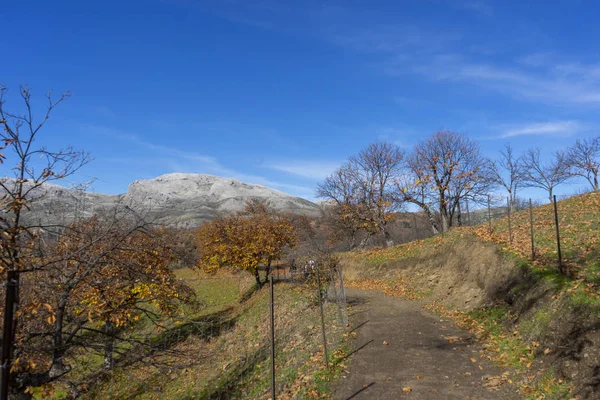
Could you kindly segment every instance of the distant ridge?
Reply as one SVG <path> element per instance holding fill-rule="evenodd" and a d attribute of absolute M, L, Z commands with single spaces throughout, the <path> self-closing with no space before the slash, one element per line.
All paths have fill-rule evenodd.
<path fill-rule="evenodd" d="M 314 217 L 321 215 L 321 207 L 311 202 L 261 185 L 244 183 L 234 179 L 202 174 L 170 173 L 146 180 L 136 180 L 129 185 L 127 193 L 119 195 L 109 195 L 93 193 L 85 193 L 53 184 L 45 184 L 35 192 L 28 218 L 38 221 L 46 221 L 66 218 L 70 219 L 78 215 L 91 215 L 104 209 L 110 208 L 121 202 L 141 211 L 156 222 L 172 226 L 185 227 L 194 227 L 217 216 L 242 210 L 246 201 L 253 199 L 263 199 L 268 201 L 275 210 Z"/>

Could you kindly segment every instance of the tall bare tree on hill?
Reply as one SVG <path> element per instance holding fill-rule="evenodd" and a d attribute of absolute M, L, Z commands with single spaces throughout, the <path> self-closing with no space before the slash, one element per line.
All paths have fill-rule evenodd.
<path fill-rule="evenodd" d="M 354 170 L 358 180 L 357 184 L 369 211 L 366 215 L 368 219 L 368 224 L 383 234 L 387 245 L 392 245 L 392 241 L 387 226 L 391 216 L 391 212 L 397 209 L 399 203 L 395 202 L 392 189 L 394 180 L 399 177 L 405 153 L 396 145 L 386 142 L 376 142 L 369 145 L 358 154 L 350 159 L 350 165 Z"/>
<path fill-rule="evenodd" d="M 552 202 L 555 188 L 559 185 L 568 181 L 572 176 L 569 164 L 567 161 L 567 155 L 563 152 L 557 151 L 550 160 L 545 162 L 541 158 L 541 152 L 540 148 L 531 148 L 526 151 L 523 157 L 523 178 L 526 186 L 545 190 L 548 194 L 550 202 Z"/>
<path fill-rule="evenodd" d="M 350 238 L 350 248 L 353 249 L 356 245 L 356 238 L 359 231 L 364 228 L 362 221 L 363 209 L 364 205 L 359 200 L 359 190 L 354 172 L 350 167 L 348 162 L 336 170 L 317 186 L 317 197 L 328 199 L 331 203 L 328 210 L 328 214 L 332 216 L 335 222 L 335 230 L 339 237 L 342 232 Z"/>
<path fill-rule="evenodd" d="M 405 153 L 396 145 L 385 142 L 377 142 L 369 145 L 357 155 L 350 158 L 349 161 L 318 185 L 317 192 L 318 196 L 329 200 L 334 204 L 336 213 L 340 221 L 351 233 L 353 240 L 359 230 L 365 230 L 368 234 L 367 239 L 376 233 L 380 233 L 384 236 L 387 245 L 393 243 L 387 227 L 393 211 L 399 206 L 393 195 L 393 183 L 399 177 Z"/>
<path fill-rule="evenodd" d="M 567 161 L 571 168 L 571 173 L 575 176 L 583 177 L 590 183 L 592 190 L 596 190 L 600 189 L 599 183 L 600 165 L 600 136 L 587 139 L 578 139 L 574 145 L 568 149 L 568 154 Z"/>
<path fill-rule="evenodd" d="M 524 176 L 522 161 L 521 157 L 515 155 L 511 145 L 508 142 L 500 152 L 500 157 L 496 160 L 490 160 L 490 177 L 494 183 L 503 187 L 508 193 L 511 212 L 516 203 L 518 188 L 523 184 Z"/>
<path fill-rule="evenodd" d="M 467 199 L 477 202 L 482 202 L 493 185 L 487 166 L 487 161 L 482 157 L 479 146 L 476 142 L 462 134 L 448 131 L 442 131 L 435 134 L 416 145 L 406 164 L 407 168 L 406 175 L 398 181 L 397 197 L 421 207 L 431 222 L 434 233 L 447 231 L 454 223 L 454 219 L 461 225 L 460 210 L 460 203 Z M 438 213 L 440 222 L 438 227 L 433 215 L 434 210 Z"/>

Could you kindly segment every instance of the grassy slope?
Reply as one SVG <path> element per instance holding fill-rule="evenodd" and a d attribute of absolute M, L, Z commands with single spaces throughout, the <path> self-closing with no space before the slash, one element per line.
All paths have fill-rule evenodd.
<path fill-rule="evenodd" d="M 172 348 L 192 357 L 196 363 L 183 366 L 189 360 L 175 359 L 167 353 L 160 357 L 162 361 L 173 361 L 174 367 L 166 370 L 146 365 L 117 370 L 97 385 L 87 394 L 85 398 L 150 399 L 269 398 L 270 379 L 269 342 L 269 318 L 268 286 L 247 297 L 253 278 L 240 276 L 229 279 L 198 280 L 197 271 L 183 270 L 178 272 L 180 278 L 185 279 L 195 289 L 198 305 L 184 309 L 186 323 L 180 322 L 155 339 L 178 338 Z M 327 396 L 327 382 L 341 367 L 341 359 L 344 353 L 343 342 L 344 329 L 336 321 L 336 309 L 332 303 L 325 306 L 329 341 L 338 345 L 331 350 L 330 359 L 336 367 L 330 373 L 322 367 L 320 348 L 320 322 L 316 300 L 316 288 L 282 282 L 275 285 L 276 299 L 277 382 L 279 398 L 323 398 Z M 202 325 L 213 324 L 208 330 L 186 329 L 189 322 Z M 181 330 L 185 337 L 178 333 L 172 334 Z"/>
<path fill-rule="evenodd" d="M 423 298 L 427 308 L 454 318 L 460 326 L 473 332 L 486 342 L 487 353 L 483 355 L 511 369 L 515 380 L 520 384 L 527 398 L 570 398 L 568 378 L 577 385 L 573 392 L 584 398 L 598 397 L 599 339 L 596 329 L 600 321 L 600 199 L 600 193 L 591 193 L 559 202 L 562 250 L 569 276 L 561 275 L 557 270 L 554 219 L 552 205 L 534 208 L 536 261 L 531 262 L 529 211 L 520 212 L 512 215 L 513 243 L 509 242 L 507 218 L 494 221 L 491 233 L 488 224 L 475 227 L 458 228 L 445 235 L 383 249 L 353 252 L 344 255 L 345 273 L 350 285 L 381 289 L 391 295 L 401 295 L 413 298 Z M 475 308 L 456 305 L 445 300 L 462 287 L 457 281 L 473 279 L 487 295 Z M 462 268 L 461 264 L 476 264 L 476 261 L 488 262 L 486 269 L 513 269 L 482 277 L 468 277 L 483 272 L 471 265 Z M 498 258 L 482 256 L 477 247 L 495 246 Z M 444 274 L 464 274 L 454 280 L 433 280 Z M 435 274 L 428 279 L 421 277 L 415 269 L 429 267 L 425 274 Z M 487 286 L 492 279 L 503 280 L 493 284 L 503 289 L 493 291 Z M 451 254 L 456 248 L 462 254 Z M 481 256 L 481 261 L 468 259 Z"/>

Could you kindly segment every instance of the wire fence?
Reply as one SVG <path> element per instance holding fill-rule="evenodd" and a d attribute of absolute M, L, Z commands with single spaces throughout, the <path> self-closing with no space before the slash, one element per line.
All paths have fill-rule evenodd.
<path fill-rule="evenodd" d="M 551 202 L 549 198 L 537 198 L 519 199 L 515 201 L 490 195 L 486 204 L 475 207 L 466 202 L 461 206 L 461 214 L 454 217 L 452 227 L 468 227 L 478 236 L 486 240 L 492 241 L 517 254 L 536 263 L 555 267 L 560 273 L 584 279 L 596 285 L 600 285 L 600 272 L 593 268 L 580 268 L 584 265 L 589 265 L 590 261 L 598 258 L 597 249 L 600 244 L 600 222 L 597 217 L 600 212 L 600 192 L 593 192 L 585 195 L 554 195 Z M 419 238 L 424 238 L 422 232 Z"/>
<path fill-rule="evenodd" d="M 192 290 L 189 298 L 165 317 L 155 305 L 149 304 L 138 308 L 135 322 L 106 331 L 102 321 L 85 322 L 86 328 L 78 334 L 78 341 L 64 355 L 68 371 L 52 385 L 54 391 L 67 391 L 74 397 L 83 395 L 87 398 L 171 398 L 242 399 L 293 398 L 308 389 L 315 373 L 327 368 L 344 339 L 348 318 L 341 266 L 320 266 L 313 262 L 299 267 L 275 266 L 266 285 L 259 289 L 251 276 L 240 273 L 231 276 L 197 277 L 195 271 L 185 270 L 178 271 L 176 280 Z M 14 359 L 52 353 L 51 342 L 34 341 L 35 353 L 19 342 Z M 22 279 L 18 284 L 22 304 L 27 302 L 28 291 L 58 283 Z M 17 331 L 28 323 L 21 315 Z M 8 287 L 0 288 L 2 297 Z"/>

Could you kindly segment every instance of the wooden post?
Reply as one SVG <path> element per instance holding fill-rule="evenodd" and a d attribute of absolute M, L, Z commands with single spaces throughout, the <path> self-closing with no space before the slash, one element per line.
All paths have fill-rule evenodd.
<path fill-rule="evenodd" d="M 556 235 L 557 243 L 557 247 L 558 261 L 559 271 L 564 274 L 562 259 L 561 251 L 560 238 L 560 232 L 557 205 L 556 195 L 553 195 L 554 212 L 555 216 Z"/>
<path fill-rule="evenodd" d="M 321 296 L 321 283 L 319 269 L 318 264 L 315 269 L 316 271 L 317 282 L 318 294 L 318 299 L 320 311 L 322 330 L 323 345 L 324 353 L 324 360 L 326 368 L 328 368 L 328 362 L 327 345 L 325 325 L 324 317 L 323 304 Z"/>
<path fill-rule="evenodd" d="M 270 289 L 270 328 L 271 350 L 271 386 L 272 400 L 276 399 L 275 374 L 275 351 L 274 312 L 274 296 L 273 279 L 273 275 L 271 274 L 269 275 Z"/>
<path fill-rule="evenodd" d="M 489 229 L 490 235 L 492 234 L 492 230 L 491 213 L 491 202 L 490 195 L 488 195 L 488 215 Z"/>
<path fill-rule="evenodd" d="M 511 198 L 507 197 L 508 217 L 508 224 L 509 238 L 509 242 L 511 246 L 513 242 L 512 228 L 511 219 L 511 206 L 510 199 Z"/>
<path fill-rule="evenodd" d="M 531 243 L 532 261 L 535 260 L 535 254 L 534 233 L 533 215 L 532 210 L 532 201 L 530 197 L 529 201 L 529 205 L 530 223 L 530 229 Z"/>

